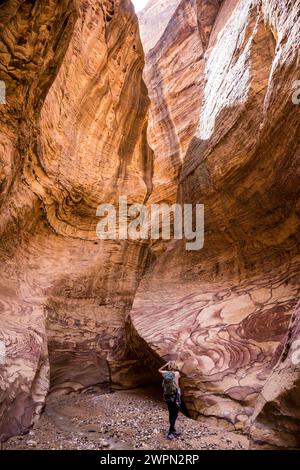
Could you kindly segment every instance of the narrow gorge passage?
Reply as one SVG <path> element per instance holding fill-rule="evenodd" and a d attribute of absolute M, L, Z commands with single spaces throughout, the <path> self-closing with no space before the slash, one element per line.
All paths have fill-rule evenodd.
<path fill-rule="evenodd" d="M 25 0 L 0 0 L 0 444 L 7 449 L 300 449 L 300 0 Z M 171 425 L 167 437 L 168 409 L 163 400 L 159 367 L 168 362 L 178 380 L 186 414 L 180 414 L 177 427 L 183 432 L 179 438 Z M 171 383 L 173 414 L 178 413 L 178 383 Z"/>

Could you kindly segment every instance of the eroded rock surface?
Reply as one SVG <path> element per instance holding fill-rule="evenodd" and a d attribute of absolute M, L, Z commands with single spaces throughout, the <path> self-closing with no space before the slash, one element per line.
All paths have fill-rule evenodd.
<path fill-rule="evenodd" d="M 154 368 L 163 360 L 176 359 L 184 375 L 181 383 L 184 401 L 192 418 L 207 417 L 220 418 L 249 433 L 253 445 L 299 447 L 299 365 L 293 360 L 299 335 L 299 309 L 295 310 L 299 293 L 299 193 L 300 107 L 291 102 L 295 81 L 299 79 L 300 0 L 182 0 L 178 2 L 152 2 L 140 16 L 142 23 L 161 12 L 161 20 L 146 32 L 147 65 L 144 74 L 151 102 L 147 133 L 148 94 L 142 78 L 144 63 L 136 16 L 129 0 L 28 1 L 10 0 L 0 6 L 0 79 L 6 83 L 7 103 L 0 106 L 0 202 L 1 208 L 0 357 L 6 359 L 0 366 L 0 440 L 26 431 L 42 408 L 48 391 L 75 391 L 95 384 L 129 388 L 155 380 Z M 96 207 L 102 203 L 115 204 L 124 193 L 130 202 L 205 204 L 205 247 L 199 251 L 186 251 L 186 241 L 152 244 L 129 241 L 99 241 L 96 235 Z"/>
<path fill-rule="evenodd" d="M 140 29 L 144 50 L 147 52 L 154 47 L 166 29 L 168 23 L 180 2 L 180 0 L 151 0 L 146 5 L 144 9 L 140 12 L 138 14 Z"/>
<path fill-rule="evenodd" d="M 136 17 L 130 1 L 93 0 L 32 2 L 11 0 L 0 6 L 0 79 L 6 83 L 8 104 L 0 106 L 1 120 L 1 296 L 0 339 L 6 346 L 6 362 L 0 366 L 0 432 L 2 440 L 26 430 L 40 410 L 50 386 L 52 390 L 75 390 L 97 383 L 112 383 L 116 386 L 131 387 L 148 380 L 147 371 L 139 366 L 138 358 L 127 348 L 124 319 L 147 260 L 147 248 L 137 243 L 99 241 L 96 235 L 96 207 L 102 203 L 114 203 L 120 194 L 129 194 L 129 202 L 144 202 L 151 188 L 151 153 L 146 141 L 147 110 L 149 102 L 142 76 L 144 61 Z"/>
<path fill-rule="evenodd" d="M 201 414 L 226 419 L 237 427 L 245 429 L 268 379 L 277 373 L 275 368 L 299 295 L 299 212 L 300 208 L 298 187 L 300 138 L 299 127 L 300 108 L 292 103 L 294 83 L 299 77 L 299 2 L 227 0 L 220 2 L 182 2 L 168 25 L 168 34 L 162 36 L 166 42 L 172 33 L 172 49 L 161 55 L 161 76 L 157 83 L 163 83 L 163 87 L 152 86 L 153 78 L 147 80 L 152 100 L 150 138 L 155 154 L 153 200 L 166 200 L 161 175 L 166 176 L 179 203 L 205 204 L 205 245 L 202 251 L 185 251 L 185 241 L 170 244 L 164 253 L 159 255 L 140 284 L 131 314 L 133 337 L 136 344 L 142 338 L 154 358 L 177 359 L 185 375 L 182 381 L 185 402 L 192 416 L 196 418 Z M 194 49 L 205 57 L 188 55 L 196 66 L 189 64 L 187 76 L 180 72 L 181 81 L 176 74 L 177 61 L 187 59 L 182 49 L 175 62 L 172 55 L 185 44 L 178 23 L 178 12 L 180 8 L 194 12 L 186 18 L 193 18 L 193 38 L 197 37 L 195 18 L 202 19 L 203 28 L 198 24 L 198 46 Z M 177 152 L 173 147 L 177 137 L 177 150 L 182 144 L 179 131 L 187 126 L 192 113 L 198 115 L 196 125 L 192 123 L 193 136 L 187 138 L 187 151 Z M 182 99 L 177 116 L 170 125 L 167 110 L 176 103 L 176 96 L 168 92 L 180 84 Z M 298 371 L 295 367 L 290 390 L 285 393 L 298 393 Z M 147 57 L 147 68 L 156 73 L 152 50 Z M 174 154 L 177 167 L 170 179 L 167 167 L 171 168 Z M 291 405 L 286 421 L 298 419 Z M 201 99 L 197 103 L 188 96 L 192 88 Z M 165 43 L 161 40 L 154 49 L 163 50 Z M 164 139 L 157 137 L 161 128 Z M 268 410 L 266 405 L 257 417 Z"/>
<path fill-rule="evenodd" d="M 299 436 L 300 426 L 300 395 L 299 391 L 300 385 L 300 303 L 292 316 L 288 332 L 282 344 L 283 346 L 280 358 L 276 366 L 273 370 L 264 386 L 256 403 L 254 413 L 251 419 L 250 434 L 252 444 L 251 448 L 261 448 L 262 444 L 266 449 L 275 445 L 280 448 L 286 447 L 293 448 L 300 448 L 300 442 Z"/>
<path fill-rule="evenodd" d="M 205 59 L 205 52 L 207 48 L 207 42 L 212 30 L 221 2 L 199 2 L 199 7 L 194 0 L 187 0 L 180 3 L 155 47 L 149 51 L 146 57 L 145 78 L 151 102 L 149 116 L 148 139 L 149 144 L 154 151 L 153 188 L 148 204 L 163 203 L 172 204 L 176 202 L 178 187 L 178 178 L 188 147 L 197 128 L 199 110 L 203 97 L 203 90 Z M 163 243 L 153 243 L 153 250 L 156 254 L 164 250 Z M 145 9 L 144 14 L 150 22 L 149 12 Z"/>

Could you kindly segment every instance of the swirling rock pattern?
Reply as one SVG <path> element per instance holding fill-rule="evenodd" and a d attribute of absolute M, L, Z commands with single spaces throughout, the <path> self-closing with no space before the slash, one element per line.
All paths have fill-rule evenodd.
<path fill-rule="evenodd" d="M 101 202 L 114 203 L 120 194 L 129 194 L 129 202 L 144 202 L 151 189 L 152 154 L 146 141 L 147 111 L 149 102 L 142 76 L 144 60 L 136 16 L 129 0 L 35 1 L 21 1 L 9 0 L 0 6 L 0 79 L 6 82 L 7 104 L 0 107 L 1 125 L 0 172 L 1 234 L 0 252 L 1 262 L 0 341 L 5 344 L 6 360 L 0 367 L 0 440 L 26 430 L 40 411 L 49 390 L 75 390 L 97 383 L 110 383 L 120 387 L 130 387 L 147 382 L 149 376 L 126 342 L 125 313 L 131 306 L 135 289 L 148 259 L 147 247 L 137 243 L 98 240 L 96 236 L 96 208 Z"/>
<path fill-rule="evenodd" d="M 182 1 L 167 27 L 168 34 L 164 35 L 147 57 L 150 71 L 155 51 L 164 50 L 165 43 L 172 34 L 172 47 L 160 59 L 164 66 L 160 69 L 162 88 L 153 87 L 153 78 L 147 80 L 152 100 L 150 139 L 155 153 L 153 201 L 167 199 L 161 185 L 155 182 L 156 175 L 165 174 L 165 168 L 171 167 L 175 154 L 176 168 L 173 178 L 166 176 L 179 203 L 205 203 L 205 247 L 202 251 L 187 252 L 184 241 L 172 242 L 157 258 L 141 282 L 130 314 L 132 337 L 138 348 L 140 336 L 155 364 L 160 359 L 177 359 L 185 376 L 182 380 L 184 399 L 192 417 L 197 418 L 200 414 L 225 419 L 239 428 L 247 428 L 269 378 L 274 376 L 285 336 L 299 296 L 300 275 L 299 238 L 299 162 L 300 140 L 299 126 L 300 108 L 292 103 L 293 84 L 299 77 L 299 44 L 300 38 L 299 1 L 226 0 L 222 2 L 196 2 Z M 174 51 L 180 51 L 184 43 L 178 23 L 179 9 L 193 9 L 193 31 L 198 20 L 198 43 L 203 44 L 194 48 L 205 56 L 189 68 L 188 78 L 180 72 L 181 82 L 176 74 L 177 61 L 172 60 Z M 193 88 L 202 99 L 192 104 L 187 91 L 182 91 L 182 100 L 176 121 L 180 127 L 169 125 L 165 105 L 171 101 L 168 91 L 180 85 L 182 90 Z M 181 145 L 180 132 L 197 111 L 198 118 L 192 127 L 194 135 L 187 139 L 187 151 L 174 151 L 174 134 Z M 271 397 L 255 413 L 266 426 L 270 423 L 265 417 L 278 402 L 275 390 L 274 401 Z M 299 394 L 299 375 L 295 368 L 285 394 Z M 291 405 L 285 421 L 292 423 L 298 412 Z M 152 130 L 161 128 L 165 138 L 151 138 Z M 283 365 L 282 376 L 288 373 Z"/>
<path fill-rule="evenodd" d="M 250 435 L 252 448 L 267 448 L 275 446 L 282 448 L 286 447 L 293 448 L 300 448 L 300 442 L 299 434 L 300 428 L 300 396 L 299 392 L 300 384 L 300 303 L 297 308 L 291 319 L 289 329 L 285 339 L 282 344 L 280 359 L 264 386 L 257 401 L 250 425 Z"/>
<path fill-rule="evenodd" d="M 38 297 L 31 298 L 30 288 L 26 293 L 23 288 L 26 272 L 24 268 L 26 245 L 31 236 L 38 219 L 42 219 L 41 204 L 25 183 L 23 173 L 25 155 L 35 136 L 41 106 L 66 51 L 67 45 L 70 40 L 76 17 L 76 6 L 70 1 L 56 1 L 50 0 L 46 2 L 34 2 L 12 1 L 2 3 L 0 9 L 0 31 L 1 41 L 0 64 L 0 79 L 6 83 L 6 104 L 0 107 L 1 148 L 0 155 L 1 169 L 0 192 L 1 215 L 0 230 L 1 235 L 0 252 L 1 263 L 0 339 L 5 349 L 5 360 L 0 365 L 0 440 L 5 439 L 11 435 L 24 431 L 31 423 L 41 410 L 49 385 L 49 366 L 44 315 Z"/>

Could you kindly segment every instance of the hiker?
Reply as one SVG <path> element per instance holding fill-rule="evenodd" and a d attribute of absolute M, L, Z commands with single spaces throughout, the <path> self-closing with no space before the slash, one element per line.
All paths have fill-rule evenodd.
<path fill-rule="evenodd" d="M 169 417 L 170 427 L 167 436 L 168 439 L 172 439 L 179 436 L 180 434 L 176 432 L 175 425 L 176 419 L 177 419 L 181 403 L 181 393 L 179 385 L 180 374 L 176 368 L 176 364 L 170 361 L 159 369 L 159 373 L 163 376 L 163 390 L 164 398 L 167 404 L 169 412 Z"/>

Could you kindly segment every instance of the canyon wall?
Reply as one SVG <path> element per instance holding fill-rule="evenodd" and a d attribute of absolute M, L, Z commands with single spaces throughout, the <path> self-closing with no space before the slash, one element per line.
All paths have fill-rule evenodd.
<path fill-rule="evenodd" d="M 250 426 L 251 448 L 268 448 L 270 444 L 279 447 L 299 448 L 299 425 L 300 415 L 299 400 L 300 378 L 299 370 L 300 360 L 300 302 L 291 318 L 289 329 L 284 342 L 280 359 L 272 371 L 261 392 L 256 403 Z"/>
<path fill-rule="evenodd" d="M 147 246 L 137 242 L 98 240 L 96 233 L 97 219 L 96 212 L 99 203 L 116 203 L 119 194 L 129 194 L 129 203 L 146 201 L 151 188 L 152 154 L 146 141 L 147 113 L 149 102 L 142 78 L 144 60 L 136 16 L 129 0 L 35 1 L 11 1 L 0 6 L 0 79 L 6 83 L 6 105 L 0 105 L 1 127 L 0 157 L 1 161 L 1 240 L 0 247 L 1 267 L 0 340 L 6 356 L 0 366 L 0 440 L 26 431 L 40 411 L 48 391 L 69 391 L 95 384 L 110 383 L 117 387 L 130 387 L 153 380 L 126 343 L 125 312 L 130 308 L 135 290 L 148 258 Z"/>
<path fill-rule="evenodd" d="M 180 0 L 149 0 L 143 10 L 138 13 L 138 17 L 141 37 L 145 53 L 154 47 L 167 27 L 168 23 L 180 2 Z"/>
<path fill-rule="evenodd" d="M 300 2 L 234 0 L 199 2 L 182 0 L 161 39 L 147 55 L 146 80 L 152 102 L 149 139 L 154 151 L 154 167 L 152 201 L 173 201 L 205 205 L 205 246 L 201 251 L 186 251 L 186 240 L 173 241 L 161 250 L 156 251 L 156 258 L 140 284 L 130 316 L 133 344 L 145 345 L 154 362 L 176 358 L 183 375 L 181 382 L 185 403 L 192 418 L 203 416 L 221 418 L 238 428 L 251 431 L 253 442 L 264 441 L 271 445 L 299 446 L 299 365 L 278 364 L 299 296 L 300 275 L 299 238 L 299 172 L 300 138 L 299 127 L 300 107 L 293 103 L 294 83 L 299 78 Z M 277 409 L 283 416 L 280 427 L 286 431 L 280 438 L 268 428 Z M 290 377 L 286 385 L 269 391 L 273 379 L 278 382 L 279 377 Z M 185 59 L 187 67 L 186 76 L 182 69 L 177 76 L 178 64 Z M 180 29 L 180 18 L 192 26 Z M 170 37 L 170 48 L 166 49 Z"/>
<path fill-rule="evenodd" d="M 200 106 L 203 98 L 203 88 L 205 59 L 205 52 L 207 48 L 207 40 L 210 34 L 221 3 L 219 0 L 212 2 L 208 1 L 200 2 L 198 9 L 195 0 L 187 0 L 179 4 L 156 46 L 147 53 L 145 70 L 144 75 L 148 90 L 151 103 L 149 114 L 148 141 L 155 154 L 152 183 L 153 187 L 148 204 L 165 203 L 172 204 L 176 202 L 178 187 L 178 177 L 190 142 L 196 130 Z M 159 255 L 165 248 L 164 243 L 156 242 L 151 245 L 154 253 Z M 143 13 L 149 23 L 152 17 L 146 8 Z M 142 37 L 148 34 L 141 23 Z"/>

